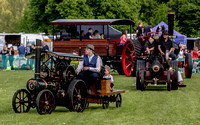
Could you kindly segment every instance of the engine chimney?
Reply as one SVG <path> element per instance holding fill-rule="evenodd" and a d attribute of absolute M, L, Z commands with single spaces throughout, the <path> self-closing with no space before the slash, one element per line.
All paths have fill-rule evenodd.
<path fill-rule="evenodd" d="M 169 10 L 168 13 L 168 31 L 170 36 L 173 36 L 174 20 L 174 16 L 175 12 L 174 10 Z"/>
<path fill-rule="evenodd" d="M 36 40 L 36 52 L 35 65 L 35 79 L 40 79 L 40 64 L 41 52 L 41 48 L 42 48 L 41 44 L 41 40 L 37 39 Z"/>

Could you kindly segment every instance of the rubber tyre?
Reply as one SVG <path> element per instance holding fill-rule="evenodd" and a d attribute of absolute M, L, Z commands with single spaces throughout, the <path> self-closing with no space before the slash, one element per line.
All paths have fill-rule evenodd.
<path fill-rule="evenodd" d="M 171 82 L 170 75 L 170 71 L 168 69 L 167 76 L 167 90 L 170 91 L 171 91 Z"/>
<path fill-rule="evenodd" d="M 178 88 L 178 61 L 174 60 L 171 60 L 170 63 L 170 67 L 172 67 L 174 71 L 173 74 L 174 72 L 174 80 L 172 80 L 171 87 L 172 90 L 177 90 Z"/>
<path fill-rule="evenodd" d="M 192 67 L 193 69 L 192 62 L 192 57 L 190 53 L 188 53 L 185 58 L 185 78 L 191 78 L 192 74 Z"/>
<path fill-rule="evenodd" d="M 140 84 L 141 82 L 140 90 L 143 91 L 145 90 L 145 83 L 144 78 L 145 80 L 145 74 L 144 70 L 141 70 L 141 77 Z"/>

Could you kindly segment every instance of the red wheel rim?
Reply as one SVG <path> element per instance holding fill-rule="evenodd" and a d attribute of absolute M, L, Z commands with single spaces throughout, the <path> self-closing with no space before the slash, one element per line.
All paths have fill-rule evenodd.
<path fill-rule="evenodd" d="M 122 64 L 123 70 L 126 76 L 130 76 L 133 72 L 135 64 L 135 50 L 133 44 L 129 41 L 127 41 L 124 46 L 122 54 Z"/>
<path fill-rule="evenodd" d="M 185 77 L 187 77 L 188 67 L 188 57 L 186 55 L 185 60 L 185 67 L 184 65 L 185 71 Z"/>

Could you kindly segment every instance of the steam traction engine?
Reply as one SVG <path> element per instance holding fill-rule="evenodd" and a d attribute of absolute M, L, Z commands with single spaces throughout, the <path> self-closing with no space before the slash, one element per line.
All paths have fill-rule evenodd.
<path fill-rule="evenodd" d="M 65 53 L 47 52 L 41 52 L 41 41 L 37 40 L 36 43 L 36 53 L 30 53 L 27 57 L 36 59 L 35 78 L 28 80 L 27 85 L 27 89 L 20 89 L 16 91 L 13 97 L 12 103 L 13 109 L 16 113 L 21 113 L 29 111 L 31 107 L 34 108 L 36 107 L 38 114 L 50 114 L 58 106 L 63 106 L 67 107 L 70 111 L 83 112 L 87 103 L 87 88 L 85 84 L 82 80 L 75 79 L 75 71 L 73 67 L 69 65 L 71 60 L 77 61 L 81 61 L 83 57 Z"/>

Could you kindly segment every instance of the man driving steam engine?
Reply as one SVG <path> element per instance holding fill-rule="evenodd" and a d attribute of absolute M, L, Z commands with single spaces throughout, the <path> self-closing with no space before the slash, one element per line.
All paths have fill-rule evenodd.
<path fill-rule="evenodd" d="M 80 61 L 76 71 L 77 71 L 78 77 L 78 78 L 83 80 L 87 84 L 88 88 L 88 93 L 90 93 L 91 92 L 90 87 L 93 83 L 94 85 L 95 83 L 96 93 L 100 93 L 101 92 L 100 75 L 101 62 L 101 58 L 97 55 L 94 53 L 95 49 L 93 45 L 92 44 L 88 44 L 85 49 L 85 55 L 83 57 L 83 61 Z"/>

